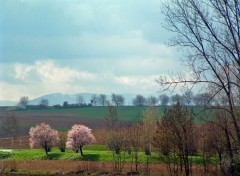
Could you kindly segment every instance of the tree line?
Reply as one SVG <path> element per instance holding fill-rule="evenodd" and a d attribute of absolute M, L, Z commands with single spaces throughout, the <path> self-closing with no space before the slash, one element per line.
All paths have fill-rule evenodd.
<path fill-rule="evenodd" d="M 191 90 L 187 90 L 181 94 L 177 93 L 178 94 L 168 95 L 164 93 L 158 96 L 152 96 L 146 97 L 138 93 L 132 100 L 131 104 L 127 105 L 134 106 L 168 106 L 176 104 L 178 102 L 187 106 L 204 106 L 215 105 L 213 106 L 220 105 L 227 105 L 227 99 L 221 99 L 220 101 L 216 98 L 211 98 L 212 94 L 206 92 L 194 94 Z M 109 100 L 107 95 L 103 94 L 98 95 L 94 94 L 91 97 L 90 102 L 87 103 L 84 99 L 84 97 L 80 95 L 76 97 L 76 103 L 72 104 L 68 103 L 68 101 L 64 101 L 62 105 L 60 104 L 53 105 L 52 107 L 56 109 L 62 109 L 60 108 L 67 109 L 84 107 L 101 106 L 107 106 L 111 104 L 115 106 L 122 106 L 126 105 L 125 97 L 120 94 L 115 94 L 113 93 Z M 49 99 L 43 98 L 40 100 L 38 105 L 29 105 L 29 99 L 26 95 L 20 98 L 17 108 L 19 110 L 31 109 L 35 110 L 42 109 L 49 109 Z"/>

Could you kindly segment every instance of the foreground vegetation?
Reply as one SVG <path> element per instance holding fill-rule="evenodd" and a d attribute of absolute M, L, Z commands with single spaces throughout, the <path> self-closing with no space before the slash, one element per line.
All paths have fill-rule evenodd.
<path fill-rule="evenodd" d="M 52 148 L 51 152 L 47 155 L 44 153 L 43 149 L 15 149 L 11 152 L 6 152 L 0 151 L 0 159 L 9 160 L 74 160 L 95 161 L 101 161 L 112 162 L 113 160 L 113 152 L 108 150 L 107 146 L 103 145 L 92 145 L 90 146 L 85 146 L 84 149 L 84 156 L 81 156 L 80 153 L 76 153 L 69 149 L 68 150 L 67 148 L 65 152 L 60 152 L 58 148 Z M 150 164 L 151 163 L 164 163 L 163 158 L 157 151 L 153 152 L 149 159 Z M 202 164 L 203 160 L 201 156 L 191 156 L 190 159 L 191 159 L 193 164 Z M 145 163 L 147 158 L 144 152 L 139 152 L 139 160 L 137 160 L 141 163 Z M 125 157 L 126 157 L 125 161 L 128 162 L 132 162 L 132 156 L 127 153 L 125 153 Z M 215 162 L 214 156 L 211 160 L 211 162 Z"/>

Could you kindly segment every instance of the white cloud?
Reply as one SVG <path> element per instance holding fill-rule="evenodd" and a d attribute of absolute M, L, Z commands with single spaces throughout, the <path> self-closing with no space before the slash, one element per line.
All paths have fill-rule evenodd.
<path fill-rule="evenodd" d="M 59 65 L 56 61 L 50 60 L 39 60 L 32 64 L 25 64 L 15 63 L 11 68 L 9 65 L 9 75 L 5 76 L 9 78 L 6 80 L 2 79 L 0 83 L 0 100 L 18 100 L 20 96 L 26 95 L 32 98 L 45 94 L 59 92 L 79 92 L 86 91 L 87 86 L 83 85 L 87 83 L 91 85 L 91 83 L 96 81 L 97 77 L 96 75 L 87 71 L 81 70 L 77 70 L 64 66 Z"/>
<path fill-rule="evenodd" d="M 39 77 L 43 82 L 48 83 L 68 83 L 75 80 L 85 80 L 90 81 L 95 79 L 97 77 L 92 73 L 90 73 L 85 71 L 81 71 L 70 69 L 72 68 L 58 66 L 56 62 L 52 60 L 38 60 L 40 61 L 36 61 L 33 65 L 16 63 L 15 65 L 14 63 L 14 77 L 15 79 L 19 79 L 25 82 L 32 82 L 36 81 L 36 77 L 31 77 L 34 75 Z"/>
<path fill-rule="evenodd" d="M 158 90 L 158 86 L 155 81 L 157 75 L 151 75 L 147 76 L 124 76 L 114 77 L 114 81 L 123 88 L 127 88 L 128 90 L 128 92 L 135 93 L 139 93 L 144 92 L 144 94 L 147 93 L 154 93 Z"/>
<path fill-rule="evenodd" d="M 146 60 L 134 64 L 134 62 L 138 60 L 120 59 L 120 62 L 112 62 L 107 64 L 107 61 L 99 60 L 94 60 L 97 62 L 87 62 L 91 67 L 80 61 L 75 65 L 81 65 L 81 67 L 72 67 L 65 65 L 64 66 L 58 62 L 53 60 L 39 60 L 31 64 L 25 64 L 15 63 L 9 72 L 11 75 L 12 80 L 2 80 L 0 83 L 0 92 L 1 90 L 0 100 L 18 100 L 22 95 L 27 96 L 31 99 L 45 94 L 61 92 L 70 94 L 83 92 L 96 93 L 138 93 L 155 93 L 158 89 L 158 85 L 154 82 L 158 75 L 157 69 L 153 68 L 154 63 L 150 63 Z M 140 74 L 144 68 L 145 65 L 150 70 L 145 70 L 144 74 Z M 93 67 L 94 71 L 88 69 Z M 82 70 L 83 66 L 87 70 Z M 125 67 L 130 64 L 128 69 Z M 149 61 L 154 61 L 154 59 Z"/>
<path fill-rule="evenodd" d="M 13 76 L 14 76 L 15 79 L 26 80 L 32 70 L 34 69 L 33 66 L 26 65 L 22 64 L 15 64 L 14 67 L 14 71 L 15 71 Z"/>

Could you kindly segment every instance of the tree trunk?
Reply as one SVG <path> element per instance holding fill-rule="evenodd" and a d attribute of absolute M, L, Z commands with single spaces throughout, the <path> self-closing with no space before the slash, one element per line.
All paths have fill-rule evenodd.
<path fill-rule="evenodd" d="M 46 146 L 44 147 L 46 155 L 48 155 L 48 147 Z"/>
<path fill-rule="evenodd" d="M 14 148 L 14 136 L 12 136 L 11 139 L 11 147 Z"/>
<path fill-rule="evenodd" d="M 80 153 L 83 158 L 84 155 L 82 150 L 82 146 L 80 146 L 79 150 L 80 148 Z"/>

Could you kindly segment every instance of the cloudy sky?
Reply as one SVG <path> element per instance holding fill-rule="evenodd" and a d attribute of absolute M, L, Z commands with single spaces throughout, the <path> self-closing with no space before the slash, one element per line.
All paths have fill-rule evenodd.
<path fill-rule="evenodd" d="M 160 76 L 180 69 L 179 53 L 173 48 L 167 45 L 170 33 L 162 27 L 163 19 L 160 6 L 160 0 L 76 0 L 0 0 L 0 100 L 6 100 L 17 101 L 22 96 L 27 96 L 32 99 L 42 95 L 58 92 L 72 94 L 84 92 L 93 93 L 130 93 L 153 94 L 159 91 L 159 85 L 154 80 Z"/>

